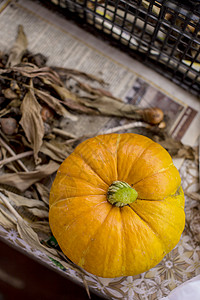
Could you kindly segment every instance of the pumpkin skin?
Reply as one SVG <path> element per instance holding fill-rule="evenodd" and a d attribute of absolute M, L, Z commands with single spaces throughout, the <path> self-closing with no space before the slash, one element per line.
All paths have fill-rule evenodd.
<path fill-rule="evenodd" d="M 113 134 L 101 135 L 88 139 L 77 146 L 73 153 L 69 155 L 59 168 L 50 192 L 50 199 L 49 222 L 51 230 L 64 254 L 73 262 L 92 274 L 102 277 L 112 278 L 122 276 L 131 276 L 145 272 L 159 263 L 165 255 L 171 251 L 179 241 L 185 225 L 184 202 L 184 195 L 181 185 L 180 175 L 173 163 L 171 157 L 164 148 L 150 139 L 141 135 L 129 133 Z M 138 197 L 133 203 L 120 207 L 110 204 L 107 199 L 107 194 L 109 187 L 115 181 L 122 181 L 127 183 L 137 191 Z"/>

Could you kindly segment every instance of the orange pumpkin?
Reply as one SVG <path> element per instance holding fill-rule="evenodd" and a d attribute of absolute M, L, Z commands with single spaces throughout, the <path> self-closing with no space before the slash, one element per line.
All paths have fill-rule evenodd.
<path fill-rule="evenodd" d="M 167 151 L 162 147 L 148 138 L 137 134 L 126 133 L 116 134 L 100 135 L 82 142 L 66 159 L 60 166 L 50 192 L 50 204 L 49 221 L 52 232 L 65 255 L 72 261 L 87 271 L 101 277 L 118 277 L 138 274 L 150 269 L 161 261 L 163 257 L 175 247 L 179 240 L 185 224 L 184 203 L 184 197 L 179 173 Z"/>

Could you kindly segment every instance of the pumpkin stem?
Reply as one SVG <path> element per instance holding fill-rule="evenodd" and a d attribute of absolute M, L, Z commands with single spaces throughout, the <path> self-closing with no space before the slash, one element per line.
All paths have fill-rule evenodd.
<path fill-rule="evenodd" d="M 110 186 L 108 189 L 107 195 L 107 199 L 111 204 L 116 206 L 118 207 L 122 207 L 129 204 L 133 202 L 137 199 L 138 194 L 136 190 L 131 187 L 128 183 L 121 181 L 114 181 Z"/>

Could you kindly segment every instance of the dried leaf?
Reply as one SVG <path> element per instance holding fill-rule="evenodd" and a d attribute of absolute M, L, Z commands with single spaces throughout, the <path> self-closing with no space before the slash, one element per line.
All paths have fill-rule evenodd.
<path fill-rule="evenodd" d="M 116 101 L 116 99 L 114 98 L 109 97 L 105 96 L 99 96 L 92 100 L 91 100 L 87 98 L 76 97 L 77 101 L 82 104 L 86 106 L 94 109 L 100 113 L 98 114 L 114 116 L 131 118 L 136 119 L 140 119 L 141 117 L 137 113 L 138 107 L 135 106 L 130 104 L 126 104 L 120 101 Z"/>
<path fill-rule="evenodd" d="M 16 221 L 15 219 L 7 209 L 2 205 L 0 205 L 0 225 L 4 227 L 5 228 L 10 229 L 15 227 Z"/>
<path fill-rule="evenodd" d="M 60 142 L 53 140 L 52 140 L 48 142 L 46 141 L 44 141 L 40 150 L 40 152 L 41 152 L 48 156 L 52 159 L 59 162 L 63 162 L 64 159 L 72 152 L 72 148 L 71 147 L 64 144 Z"/>
<path fill-rule="evenodd" d="M 44 218 L 48 219 L 48 206 L 47 206 L 40 200 L 33 199 L 27 198 L 17 194 L 4 189 L 0 189 L 0 192 L 7 197 L 10 204 L 21 214 L 26 218 L 26 220 L 30 221 L 30 225 L 31 227 L 44 232 L 50 232 L 49 223 L 49 222 L 44 220 L 40 221 L 36 221 L 40 218 L 44 219 Z M 15 218 L 5 207 L 0 204 L 0 224 L 4 226 L 6 226 L 6 228 L 13 228 L 16 223 L 16 219 Z M 33 219 L 32 215 L 38 218 L 33 223 Z M 2 202 L 0 197 L 0 203 Z"/>
<path fill-rule="evenodd" d="M 88 111 L 86 112 L 89 113 L 111 116 L 125 117 L 127 118 L 139 120 L 143 120 L 149 123 L 153 124 L 157 124 L 161 122 L 163 118 L 163 113 L 160 109 L 156 108 L 146 109 L 140 109 L 136 106 L 129 104 L 124 103 L 121 99 L 111 96 L 107 93 L 103 92 L 98 89 L 95 89 L 86 84 L 79 83 L 81 88 L 87 91 L 88 93 L 87 97 L 82 97 L 70 91 L 66 87 L 61 87 L 55 84 L 49 84 L 58 94 L 61 98 L 71 109 L 75 109 L 80 111 L 80 107 L 83 110 L 81 107 L 86 107 Z M 73 102 L 78 104 L 78 107 L 74 107 L 71 105 Z"/>
<path fill-rule="evenodd" d="M 72 109 L 78 110 L 80 112 L 84 112 L 90 114 L 98 114 L 120 116 L 124 116 L 129 115 L 130 118 L 131 114 L 130 108 L 134 109 L 135 111 L 136 107 L 135 106 L 128 104 L 126 104 L 121 101 L 120 102 L 118 98 L 109 97 L 105 96 L 90 96 L 90 100 L 88 95 L 88 97 L 87 98 L 81 97 L 69 91 L 67 88 L 58 86 L 55 84 L 51 84 L 51 87 L 57 92 L 60 97 L 65 103 L 66 105 Z M 134 118 L 139 118 L 141 117 L 134 112 L 131 113 L 134 115 Z M 124 105 L 126 108 L 123 109 Z M 126 110 L 126 113 L 124 111 L 122 110 Z"/>
<path fill-rule="evenodd" d="M 10 52 L 9 57 L 7 62 L 6 67 L 12 67 L 20 63 L 23 56 L 27 48 L 28 44 L 27 38 L 24 32 L 22 24 L 18 26 L 18 31 L 16 40 Z"/>
<path fill-rule="evenodd" d="M 74 93 L 70 91 L 65 87 L 62 87 L 58 85 L 45 81 L 46 85 L 47 84 L 56 91 L 56 92 L 63 101 L 64 102 L 60 101 L 60 103 L 62 103 L 71 109 L 79 112 L 91 114 L 95 114 L 94 110 L 86 107 L 77 101 L 77 95 Z M 91 95 L 90 96 L 91 98 Z"/>
<path fill-rule="evenodd" d="M 29 208 L 28 211 L 33 215 L 36 217 L 43 219 L 44 218 L 48 218 L 49 214 L 47 210 L 42 210 L 39 208 L 35 208 L 35 207 L 33 208 Z"/>
<path fill-rule="evenodd" d="M 117 100 L 121 102 L 122 102 L 122 100 L 114 97 L 110 92 L 103 89 L 97 88 L 95 88 L 88 84 L 80 81 L 78 80 L 76 80 L 78 84 L 79 88 L 89 94 L 87 95 L 90 97 L 92 96 L 90 95 L 106 96 L 113 98 L 115 98 L 115 100 Z"/>
<path fill-rule="evenodd" d="M 63 86 L 63 84 L 58 74 L 49 67 L 46 67 L 40 68 L 35 65 L 31 63 L 21 63 L 19 65 L 7 68 L 4 68 L 0 69 L 0 74 L 14 73 L 19 73 L 23 76 L 27 77 L 28 78 L 36 78 L 36 77 L 47 81 L 48 82 L 56 84 L 59 86 Z"/>
<path fill-rule="evenodd" d="M 12 108 L 10 107 L 15 108 L 21 107 L 20 106 L 21 104 L 21 100 L 19 99 L 14 99 L 8 103 L 7 107 Z"/>
<path fill-rule="evenodd" d="M 48 255 L 52 254 L 56 255 L 56 251 L 53 249 L 48 249 L 47 246 L 45 250 L 44 248 L 40 242 L 38 236 L 34 230 L 32 229 L 30 225 L 21 218 L 19 218 L 17 224 L 17 229 L 20 236 L 32 249 L 39 250 L 46 253 Z"/>
<path fill-rule="evenodd" d="M 40 231 L 49 235 L 51 234 L 51 230 L 49 226 L 49 222 L 47 221 L 36 221 L 34 222 L 33 222 L 29 224 L 34 231 Z"/>
<path fill-rule="evenodd" d="M 184 191 L 185 195 L 186 195 L 191 198 L 191 199 L 196 201 L 200 201 L 200 193 L 196 192 L 190 192 Z"/>
<path fill-rule="evenodd" d="M 5 184 L 16 187 L 19 190 L 23 192 L 24 191 L 30 187 L 31 185 L 52 174 L 57 170 L 60 164 L 59 164 L 54 161 L 50 160 L 51 161 L 47 164 L 38 166 L 34 171 L 26 172 L 22 172 L 5 174 L 0 176 L 0 182 L 1 184 Z"/>
<path fill-rule="evenodd" d="M 43 184 L 38 182 L 36 183 L 35 184 L 35 185 L 37 189 L 38 193 L 39 193 L 42 200 L 46 205 L 49 205 L 49 189 Z"/>
<path fill-rule="evenodd" d="M 110 97 L 115 97 L 111 94 L 112 93 L 108 91 L 100 88 L 95 88 L 94 90 L 96 94 L 99 93 L 97 94 L 102 95 Z"/>
<path fill-rule="evenodd" d="M 65 101 L 65 99 L 70 99 L 74 101 L 77 101 L 77 95 L 74 93 L 70 92 L 67 88 L 58 86 L 59 85 L 49 83 L 50 86 L 57 92 L 61 99 Z"/>
<path fill-rule="evenodd" d="M 74 75 L 75 76 L 82 77 L 88 80 L 99 82 L 100 84 L 104 85 L 106 84 L 104 80 L 95 76 L 95 75 L 90 74 L 80 71 L 79 71 L 75 69 L 66 68 L 53 66 L 52 69 L 56 71 L 61 77 Z"/>
<path fill-rule="evenodd" d="M 18 98 L 18 96 L 11 88 L 7 88 L 3 90 L 2 91 L 2 92 L 5 98 L 12 100 Z"/>
<path fill-rule="evenodd" d="M 41 109 L 41 107 L 34 95 L 32 90 L 30 89 L 26 94 L 23 100 L 21 107 L 22 117 L 20 121 L 20 123 L 23 129 L 28 140 L 31 144 L 32 149 L 33 147 L 35 163 L 38 164 L 40 163 L 40 160 L 38 156 L 38 153 L 42 144 L 44 135 L 44 126 L 42 118 L 40 113 Z"/>
<path fill-rule="evenodd" d="M 14 205 L 18 207 L 36 208 L 42 210 L 48 211 L 48 209 L 44 202 L 43 202 L 40 200 L 27 198 L 17 194 L 4 189 L 0 189 L 0 192 L 7 196 L 10 200 L 12 205 Z"/>
<path fill-rule="evenodd" d="M 40 99 L 43 101 L 57 113 L 57 114 L 74 121 L 77 121 L 77 116 L 73 115 L 64 108 L 60 103 L 58 99 L 43 91 L 37 90 L 39 89 L 34 89 L 35 93 L 38 97 Z"/>
<path fill-rule="evenodd" d="M 154 141 L 158 143 L 166 149 L 173 158 L 183 158 L 193 160 L 195 160 L 195 151 L 191 146 L 185 145 L 180 141 L 175 140 L 175 139 L 166 133 L 167 132 L 159 131 L 161 132 L 157 132 L 157 134 L 154 134 L 153 139 Z"/>
<path fill-rule="evenodd" d="M 87 107 L 69 98 L 65 98 L 65 99 L 66 100 L 62 101 L 59 102 L 71 109 L 78 112 L 79 113 L 98 115 L 99 113 L 93 109 Z"/>
<path fill-rule="evenodd" d="M 8 73 L 12 72 L 16 72 L 21 74 L 21 75 L 29 78 L 33 78 L 37 77 L 43 79 L 44 79 L 52 83 L 54 83 L 58 85 L 63 86 L 63 84 L 58 74 L 53 70 L 49 67 L 44 67 L 40 68 L 35 65 L 36 64 L 28 63 L 22 63 L 18 65 L 8 68 L 2 69 L 0 70 L 0 74 Z"/>
<path fill-rule="evenodd" d="M 95 100 L 99 95 L 99 97 L 103 96 L 107 96 L 108 98 L 112 98 L 113 100 L 118 101 L 121 103 L 123 103 L 124 102 L 120 99 L 113 96 L 108 92 L 101 89 L 94 88 L 88 84 L 78 81 L 77 80 L 80 90 L 84 91 L 88 94 L 87 95 L 86 97 L 92 100 Z M 79 98 L 84 99 L 84 97 L 80 97 L 78 94 L 68 90 L 66 87 L 61 87 L 53 83 L 48 83 L 58 94 L 61 98 L 63 100 L 70 99 L 78 102 L 78 100 Z"/>

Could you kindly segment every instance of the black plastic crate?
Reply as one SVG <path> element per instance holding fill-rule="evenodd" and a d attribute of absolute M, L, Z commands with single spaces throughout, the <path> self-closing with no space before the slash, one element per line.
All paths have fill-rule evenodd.
<path fill-rule="evenodd" d="M 196 95 L 200 95 L 200 1 L 189 1 L 145 0 L 127 1 L 123 0 L 116 1 L 100 0 L 47 0 L 41 2 L 52 3 L 63 13 L 68 15 L 73 13 L 75 19 L 79 20 L 100 34 L 102 34 L 122 47 L 122 49 L 174 82 L 180 86 Z"/>

